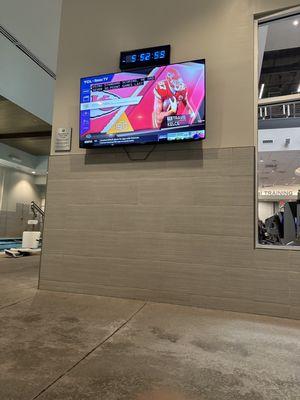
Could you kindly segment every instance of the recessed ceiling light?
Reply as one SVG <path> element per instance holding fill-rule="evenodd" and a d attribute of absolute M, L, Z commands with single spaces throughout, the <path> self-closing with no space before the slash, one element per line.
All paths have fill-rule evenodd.
<path fill-rule="evenodd" d="M 264 160 L 262 159 L 260 159 L 260 163 L 264 163 Z"/>
<path fill-rule="evenodd" d="M 299 24 L 299 20 L 294 20 L 293 23 L 294 26 L 298 26 Z"/>
<path fill-rule="evenodd" d="M 36 171 L 32 171 L 32 174 L 36 174 Z"/>

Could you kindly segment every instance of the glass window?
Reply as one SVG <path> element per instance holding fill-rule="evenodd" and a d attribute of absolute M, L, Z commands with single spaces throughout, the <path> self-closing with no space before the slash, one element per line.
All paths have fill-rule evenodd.
<path fill-rule="evenodd" d="M 293 94 L 300 93 L 300 15 L 285 18 L 262 24 L 259 29 L 260 48 L 263 53 L 260 67 L 259 92 L 259 98 L 266 98 L 282 96 Z"/>
<path fill-rule="evenodd" d="M 259 79 L 257 161 L 257 241 L 260 245 L 290 247 L 300 246 L 300 46 L 300 15 L 293 16 L 265 23 L 259 26 Z"/>

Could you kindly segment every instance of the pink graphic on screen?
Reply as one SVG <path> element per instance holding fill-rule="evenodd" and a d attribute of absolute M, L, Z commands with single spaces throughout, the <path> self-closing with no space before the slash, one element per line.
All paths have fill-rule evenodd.
<path fill-rule="evenodd" d="M 164 115 L 186 115 L 188 124 L 193 124 L 196 115 L 199 111 L 205 98 L 205 68 L 203 64 L 195 62 L 186 62 L 188 63 L 176 64 L 154 68 L 147 74 L 130 72 L 116 73 L 110 83 L 133 80 L 143 78 L 149 79 L 141 85 L 137 86 L 96 91 L 91 91 L 91 102 L 97 102 L 98 108 L 95 106 L 90 112 L 90 120 L 89 129 L 84 131 L 83 136 L 95 133 L 115 133 L 116 124 L 126 123 L 131 128 L 126 130 L 129 132 L 147 130 L 160 129 L 162 121 Z"/>

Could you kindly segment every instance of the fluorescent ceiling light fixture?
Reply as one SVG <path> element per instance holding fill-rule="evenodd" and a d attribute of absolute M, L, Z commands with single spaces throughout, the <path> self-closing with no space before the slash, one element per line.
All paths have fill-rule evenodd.
<path fill-rule="evenodd" d="M 300 83 L 297 90 L 298 93 L 300 93 Z"/>
<path fill-rule="evenodd" d="M 296 26 L 300 25 L 299 24 L 299 20 L 297 19 L 293 21 L 293 25 Z"/>
<path fill-rule="evenodd" d="M 259 99 L 262 99 L 264 89 L 265 85 L 264 82 L 261 86 L 259 94 Z"/>

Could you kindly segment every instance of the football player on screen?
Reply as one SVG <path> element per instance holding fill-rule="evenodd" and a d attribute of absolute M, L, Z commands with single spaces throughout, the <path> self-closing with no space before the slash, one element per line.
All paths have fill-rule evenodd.
<path fill-rule="evenodd" d="M 156 85 L 154 89 L 154 99 L 153 122 L 153 127 L 159 129 L 161 128 L 161 125 L 165 117 L 172 116 L 176 115 L 180 104 L 183 104 L 191 118 L 190 123 L 194 121 L 196 115 L 188 100 L 187 91 L 186 85 L 183 80 L 178 71 L 174 68 L 170 68 L 168 72 L 165 80 L 159 81 Z"/>

